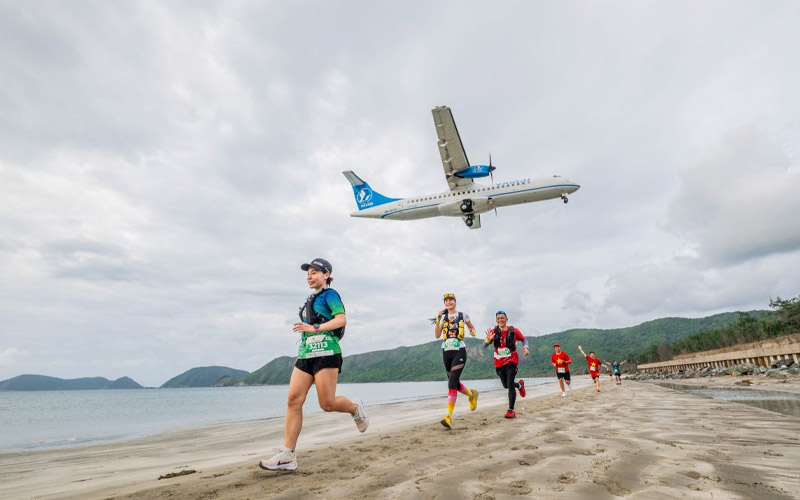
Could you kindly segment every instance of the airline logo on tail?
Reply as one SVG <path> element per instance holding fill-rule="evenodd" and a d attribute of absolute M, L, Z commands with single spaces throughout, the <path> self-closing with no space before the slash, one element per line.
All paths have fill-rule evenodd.
<path fill-rule="evenodd" d="M 386 197 L 375 191 L 366 182 L 361 179 L 352 171 L 342 172 L 351 184 L 359 210 L 363 210 L 375 206 L 381 205 L 399 200 L 400 199 Z"/>
<path fill-rule="evenodd" d="M 356 196 L 359 205 L 368 203 L 372 200 L 373 194 L 371 190 L 368 186 L 364 185 L 358 192 Z"/>

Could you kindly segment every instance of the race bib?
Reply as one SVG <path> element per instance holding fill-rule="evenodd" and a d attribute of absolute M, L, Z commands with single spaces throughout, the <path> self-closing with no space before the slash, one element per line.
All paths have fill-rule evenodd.
<path fill-rule="evenodd" d="M 445 350 L 456 350 L 460 349 L 461 345 L 461 341 L 457 338 L 448 338 L 443 342 L 442 347 Z"/>
<path fill-rule="evenodd" d="M 298 357 L 307 359 L 334 355 L 338 352 L 341 352 L 338 346 L 338 342 L 334 341 L 332 337 L 328 335 L 323 334 L 321 335 L 315 335 L 306 337 L 300 347 L 300 351 Z"/>
<path fill-rule="evenodd" d="M 502 348 L 498 348 L 496 354 L 495 353 L 495 358 L 501 359 L 502 358 L 506 358 L 511 356 L 511 351 L 508 347 L 504 347 Z"/>
<path fill-rule="evenodd" d="M 558 369 L 557 367 L 557 373 L 565 373 L 566 371 L 567 370 L 563 367 L 559 367 Z"/>

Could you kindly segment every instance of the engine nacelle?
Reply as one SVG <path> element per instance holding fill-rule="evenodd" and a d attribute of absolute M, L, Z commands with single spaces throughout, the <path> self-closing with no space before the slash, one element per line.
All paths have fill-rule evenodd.
<path fill-rule="evenodd" d="M 486 177 L 490 175 L 492 171 L 496 170 L 496 167 L 489 165 L 475 165 L 454 173 L 455 177 L 471 179 Z"/>
<path fill-rule="evenodd" d="M 490 211 L 494 208 L 492 201 L 488 198 L 484 197 L 476 197 L 449 202 L 438 206 L 438 211 L 440 215 L 447 216 L 460 216 L 468 214 L 478 214 Z"/>

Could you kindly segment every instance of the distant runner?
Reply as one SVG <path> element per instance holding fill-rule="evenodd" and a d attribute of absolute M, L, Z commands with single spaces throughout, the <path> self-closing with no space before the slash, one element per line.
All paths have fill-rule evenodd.
<path fill-rule="evenodd" d="M 587 357 L 586 353 L 582 349 L 581 345 L 577 345 L 581 353 L 586 359 L 588 364 L 589 370 L 590 375 L 595 384 L 596 392 L 600 392 L 600 374 L 599 370 L 602 363 L 600 359 L 596 357 L 594 352 L 592 350 Z"/>
<path fill-rule="evenodd" d="M 516 384 L 514 380 L 518 369 L 519 359 L 516 349 L 516 341 L 523 342 L 523 350 L 526 358 L 529 354 L 528 342 L 519 330 L 512 326 L 507 325 L 507 314 L 503 311 L 497 311 L 496 316 L 497 327 L 487 329 L 484 348 L 490 345 L 494 345 L 494 361 L 496 372 L 500 379 L 504 388 L 508 389 L 509 407 L 504 418 L 515 418 L 515 410 L 516 392 L 518 388 L 520 396 L 524 398 L 526 394 L 524 382 L 521 378 Z"/>
<path fill-rule="evenodd" d="M 613 375 L 616 379 L 616 385 L 621 385 L 621 365 L 627 361 L 618 362 L 615 360 L 611 363 L 605 362 L 610 368 L 609 372 L 613 372 Z"/>
<path fill-rule="evenodd" d="M 368 418 L 361 400 L 351 401 L 345 397 L 336 395 L 337 379 L 342 367 L 342 357 L 339 341 L 343 337 L 346 323 L 345 308 L 338 293 L 330 287 L 332 266 L 326 259 L 316 258 L 309 264 L 302 264 L 301 269 L 307 272 L 308 287 L 314 290 L 300 310 L 300 322 L 294 324 L 293 330 L 302 335 L 296 362 L 290 378 L 284 436 L 284 445 L 273 457 L 259 461 L 260 468 L 271 470 L 294 470 L 298 467 L 295 453 L 296 445 L 302 426 L 303 415 L 302 408 L 311 386 L 315 383 L 320 407 L 323 411 L 348 413 L 352 416 L 359 431 L 363 433 L 368 428 Z"/>
<path fill-rule="evenodd" d="M 445 309 L 439 312 L 435 320 L 435 338 L 442 338 L 443 359 L 448 378 L 448 390 L 447 413 L 441 421 L 442 425 L 449 429 L 452 429 L 452 414 L 456 403 L 458 391 L 468 396 L 470 410 L 474 411 L 477 407 L 478 391 L 474 389 L 467 389 L 459 380 L 467 359 L 466 345 L 463 340 L 465 332 L 465 324 L 469 329 L 470 335 L 476 337 L 476 332 L 468 313 L 456 311 L 456 299 L 453 293 L 444 294 L 444 301 Z"/>
<path fill-rule="evenodd" d="M 561 351 L 560 343 L 556 343 L 554 346 L 554 353 L 551 357 L 551 363 L 556 370 L 557 377 L 562 392 L 561 397 L 564 398 L 568 395 L 565 392 L 571 389 L 570 386 L 571 381 L 570 379 L 569 364 L 571 364 L 571 359 L 566 353 Z M 566 383 L 566 390 L 565 389 L 565 381 Z"/>

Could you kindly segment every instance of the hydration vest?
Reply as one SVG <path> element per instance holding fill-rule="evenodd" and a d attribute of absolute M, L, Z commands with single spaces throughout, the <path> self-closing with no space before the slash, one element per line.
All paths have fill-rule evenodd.
<path fill-rule="evenodd" d="M 443 316 L 442 323 L 443 334 L 445 339 L 450 338 L 458 338 L 459 340 L 463 340 L 465 335 L 463 313 L 459 311 L 455 319 L 451 320 L 448 312 L 445 312 Z M 455 332 L 457 327 L 457 334 Z"/>
<path fill-rule="evenodd" d="M 516 343 L 514 339 L 515 338 L 514 327 L 508 324 L 508 328 L 506 334 L 506 347 L 511 351 L 516 351 Z M 499 348 L 501 345 L 501 338 L 502 332 L 499 326 L 495 326 L 494 331 L 495 335 L 494 336 L 493 342 L 495 349 Z"/>
<path fill-rule="evenodd" d="M 315 300 L 325 293 L 334 289 L 328 288 L 323 288 L 320 292 L 310 295 L 304 305 L 300 307 L 299 315 L 301 320 L 309 324 L 321 324 L 331 320 L 334 318 L 328 318 L 318 313 L 313 307 Z M 343 338 L 345 331 L 345 327 L 344 326 L 330 331 L 339 339 Z"/>

